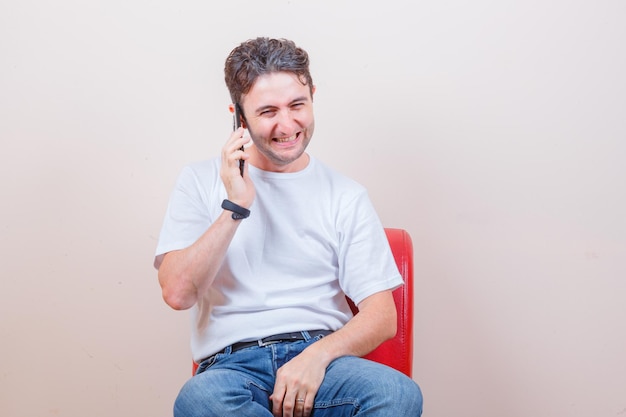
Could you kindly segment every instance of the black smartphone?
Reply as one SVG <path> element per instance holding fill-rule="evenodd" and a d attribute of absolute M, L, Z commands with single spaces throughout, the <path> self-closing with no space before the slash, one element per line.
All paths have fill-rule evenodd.
<path fill-rule="evenodd" d="M 242 113 L 240 107 L 238 103 L 235 103 L 233 117 L 233 131 L 237 130 L 241 125 L 241 121 Z M 241 176 L 243 177 L 244 167 L 244 161 L 242 158 L 239 162 L 239 167 Z M 243 146 L 239 149 L 244 152 L 244 147 Z"/>

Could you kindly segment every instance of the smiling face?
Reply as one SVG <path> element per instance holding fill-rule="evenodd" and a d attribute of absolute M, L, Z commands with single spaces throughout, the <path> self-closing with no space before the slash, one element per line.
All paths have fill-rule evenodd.
<path fill-rule="evenodd" d="M 305 150 L 311 139 L 314 129 L 314 122 L 312 96 L 314 90 L 307 85 L 303 84 L 295 74 L 288 72 L 273 72 L 259 76 L 248 93 L 243 95 L 241 103 L 245 117 L 245 126 L 248 130 L 255 146 L 248 148 L 247 152 L 251 155 L 249 162 L 254 166 L 267 171 L 284 172 L 294 172 L 304 169 L 308 164 L 309 159 Z"/>

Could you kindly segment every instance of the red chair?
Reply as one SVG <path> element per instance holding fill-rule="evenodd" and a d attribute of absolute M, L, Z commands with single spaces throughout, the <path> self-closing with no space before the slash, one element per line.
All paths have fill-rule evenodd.
<path fill-rule="evenodd" d="M 365 357 L 366 358 L 390 366 L 412 378 L 413 346 L 413 247 L 411 238 L 406 230 L 400 229 L 386 228 L 385 230 L 395 260 L 400 273 L 405 281 L 404 285 L 394 290 L 393 294 L 397 312 L 397 332 L 395 337 L 383 343 Z M 356 306 L 348 299 L 353 312 L 358 313 Z"/>
<path fill-rule="evenodd" d="M 397 310 L 397 332 L 395 337 L 383 343 L 373 351 L 364 357 L 396 369 L 410 377 L 412 377 L 413 340 L 413 249 L 411 237 L 406 230 L 400 229 L 386 228 L 385 230 L 396 264 L 406 284 L 394 290 L 393 295 Z M 354 314 L 358 314 L 358 309 L 350 299 L 347 299 Z M 194 361 L 193 368 L 194 375 L 198 365 Z"/>

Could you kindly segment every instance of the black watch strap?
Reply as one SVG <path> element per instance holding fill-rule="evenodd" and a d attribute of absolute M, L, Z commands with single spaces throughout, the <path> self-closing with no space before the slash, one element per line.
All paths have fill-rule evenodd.
<path fill-rule="evenodd" d="M 240 206 L 232 202 L 225 198 L 220 206 L 224 209 L 232 212 L 232 219 L 237 220 L 246 219 L 250 214 L 250 210 Z"/>

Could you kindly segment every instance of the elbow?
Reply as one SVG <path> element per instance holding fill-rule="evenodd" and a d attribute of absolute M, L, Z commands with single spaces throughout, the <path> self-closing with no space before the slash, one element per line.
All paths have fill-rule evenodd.
<path fill-rule="evenodd" d="M 179 286 L 175 285 L 176 280 L 166 277 L 165 274 L 159 273 L 159 282 L 161 286 L 163 300 L 168 306 L 175 310 L 186 310 L 192 307 L 196 302 L 194 295 Z"/>
<path fill-rule="evenodd" d="M 384 326 L 382 326 L 381 333 L 385 341 L 391 339 L 395 337 L 397 333 L 397 313 L 394 304 L 394 308 L 387 312 L 384 322 Z"/>
<path fill-rule="evenodd" d="M 174 291 L 163 289 L 162 294 L 163 299 L 168 306 L 175 310 L 179 311 L 186 310 L 192 307 L 194 303 L 190 303 L 186 298 L 181 296 L 181 295 Z"/>

